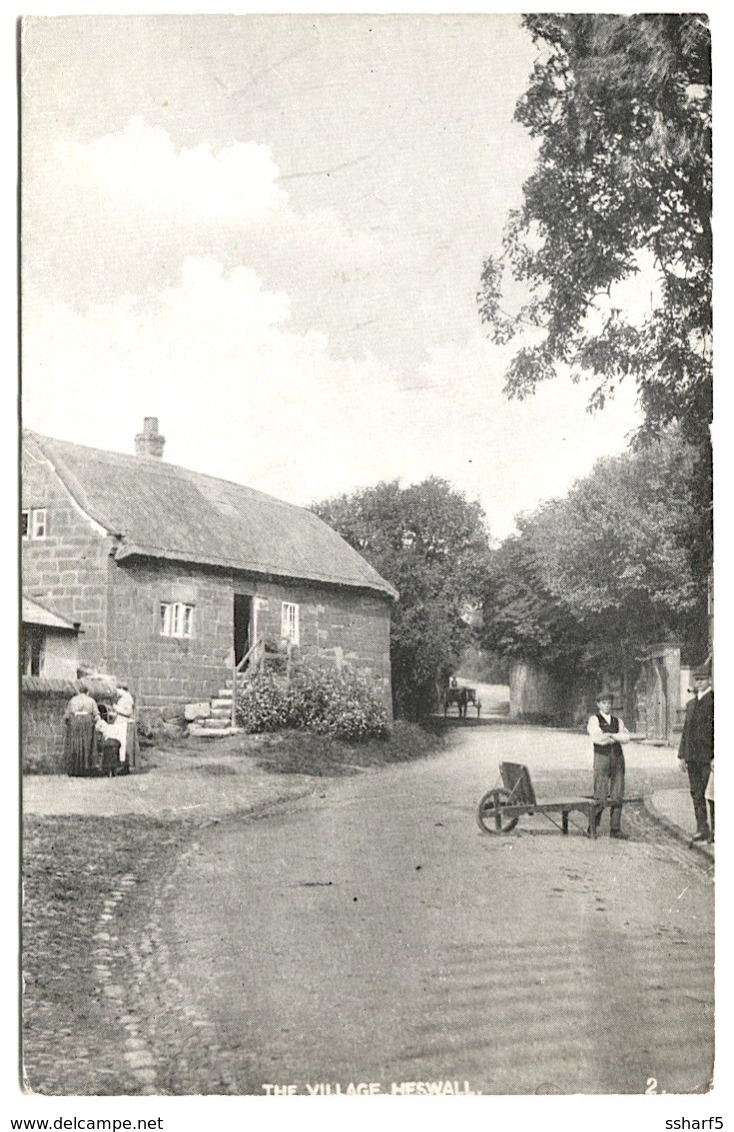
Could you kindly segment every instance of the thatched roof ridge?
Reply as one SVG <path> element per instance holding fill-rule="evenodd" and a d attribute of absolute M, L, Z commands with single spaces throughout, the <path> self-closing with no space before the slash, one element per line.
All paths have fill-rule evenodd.
<path fill-rule="evenodd" d="M 312 512 L 243 485 L 221 480 L 153 458 L 139 457 L 92 448 L 27 432 L 25 436 L 41 450 L 81 508 L 111 534 L 119 537 L 118 561 L 135 556 L 169 559 L 200 565 L 215 566 L 275 577 L 311 581 L 375 591 L 395 600 L 398 592 L 332 529 Z"/>

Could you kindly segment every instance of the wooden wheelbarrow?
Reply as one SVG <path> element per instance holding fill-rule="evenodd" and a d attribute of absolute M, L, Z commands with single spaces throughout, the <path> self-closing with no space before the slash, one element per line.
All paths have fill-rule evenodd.
<path fill-rule="evenodd" d="M 504 762 L 499 765 L 503 785 L 495 787 L 484 794 L 478 805 L 477 817 L 480 828 L 486 833 L 507 833 L 514 829 L 522 815 L 559 813 L 561 817 L 561 829 L 563 834 L 568 834 L 569 813 L 576 811 L 585 815 L 590 836 L 596 839 L 597 825 L 595 820 L 596 804 L 593 796 L 583 796 L 538 802 L 528 768 L 521 764 Z M 621 803 L 642 802 L 642 797 L 624 797 Z"/>

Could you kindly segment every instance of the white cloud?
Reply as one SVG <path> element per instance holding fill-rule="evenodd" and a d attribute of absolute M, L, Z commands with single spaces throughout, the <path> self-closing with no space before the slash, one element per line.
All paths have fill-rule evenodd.
<path fill-rule="evenodd" d="M 231 223 L 246 223 L 265 218 L 287 205 L 287 194 L 276 184 L 279 172 L 268 147 L 251 142 L 236 142 L 215 152 L 209 144 L 176 150 L 170 137 L 163 129 L 147 127 L 141 116 L 130 119 L 124 131 L 82 143 L 62 137 L 58 139 L 48 157 L 50 168 L 54 170 L 61 191 L 80 200 L 93 212 L 97 209 L 128 210 L 176 219 L 180 222 Z"/>
<path fill-rule="evenodd" d="M 31 290 L 27 295 L 24 323 L 24 404 L 26 425 L 43 433 L 128 452 L 144 415 L 157 415 L 167 442 L 167 460 L 250 485 L 302 504 L 391 477 L 412 483 L 433 474 L 444 476 L 486 508 L 494 534 L 507 534 L 518 511 L 533 507 L 538 499 L 561 493 L 602 454 L 621 449 L 633 416 L 627 392 L 604 413 L 590 418 L 584 410 L 587 391 L 559 378 L 524 403 L 508 402 L 501 393 L 504 357 L 478 334 L 465 344 L 436 350 L 415 382 L 424 392 L 399 387 L 395 371 L 375 357 L 335 359 L 326 335 L 313 331 L 297 333 L 289 325 L 289 296 L 268 291 L 252 269 L 226 270 L 213 259 L 189 258 L 177 285 L 147 295 L 144 301 L 127 298 L 91 307 L 83 314 Z"/>
<path fill-rule="evenodd" d="M 282 278 L 294 285 L 294 275 L 318 277 L 322 285 L 342 272 L 366 274 L 356 265 L 379 260 L 379 245 L 366 233 L 347 229 L 336 211 L 327 208 L 297 214 L 279 181 L 280 171 L 268 146 L 251 141 L 234 143 L 216 150 L 208 143 L 177 149 L 166 130 L 147 126 L 141 117 L 132 117 L 124 130 L 82 143 L 60 133 L 42 151 L 26 148 L 23 172 L 24 282 L 78 305 L 104 302 L 126 292 L 141 293 L 178 281 L 184 256 L 213 257 L 230 268 L 245 263 L 280 286 Z"/>
<path fill-rule="evenodd" d="M 28 290 L 24 319 L 24 408 L 26 425 L 52 435 L 79 440 L 79 416 L 83 413 L 88 444 L 129 451 L 143 415 L 158 415 L 169 440 L 167 459 L 228 478 L 238 479 L 277 494 L 292 494 L 295 481 L 303 501 L 339 488 L 363 470 L 371 478 L 379 474 L 373 459 L 382 396 L 389 398 L 393 375 L 371 360 L 339 362 L 330 355 L 327 337 L 314 331 L 298 333 L 288 330 L 288 296 L 267 292 L 253 271 L 241 267 L 227 273 L 213 260 L 188 259 L 178 287 L 168 287 L 142 302 L 128 298 L 89 308 L 84 314 L 49 300 L 39 290 Z"/>

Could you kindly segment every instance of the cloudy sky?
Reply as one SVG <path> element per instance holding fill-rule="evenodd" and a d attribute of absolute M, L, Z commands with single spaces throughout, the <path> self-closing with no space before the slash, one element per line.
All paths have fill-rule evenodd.
<path fill-rule="evenodd" d="M 517 16 L 99 16 L 26 20 L 22 48 L 22 164 L 23 424 L 44 434 L 128 452 L 145 415 L 158 415 L 169 461 L 250 485 L 300 504 L 394 476 L 409 484 L 432 474 L 444 476 L 485 507 L 493 536 L 509 533 L 515 514 L 563 491 L 602 454 L 619 451 L 636 422 L 633 389 L 624 390 L 600 416 L 585 412 L 589 389 L 560 378 L 523 403 L 508 402 L 501 393 L 508 354 L 487 342 L 475 309 L 482 258 L 497 249 L 508 210 L 519 204 L 521 184 L 533 167 L 534 145 L 512 117 L 537 53 Z"/>

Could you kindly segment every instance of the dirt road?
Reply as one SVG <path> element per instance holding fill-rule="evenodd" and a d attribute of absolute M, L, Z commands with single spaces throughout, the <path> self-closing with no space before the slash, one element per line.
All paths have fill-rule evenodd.
<path fill-rule="evenodd" d="M 713 1068 L 713 882 L 704 862 L 667 837 L 638 809 L 624 815 L 632 840 L 591 842 L 576 824 L 567 838 L 541 817 L 523 819 L 512 834 L 496 837 L 480 833 L 473 816 L 480 793 L 494 782 L 502 757 L 530 764 L 539 794 L 588 792 L 590 757 L 584 736 L 505 724 L 462 724 L 455 748 L 446 755 L 332 784 L 319 796 L 295 802 L 259 821 L 228 821 L 203 833 L 161 887 L 151 931 L 169 993 L 156 996 L 155 1047 L 166 1092 L 344 1091 L 361 1083 L 386 1091 L 426 1087 L 497 1094 L 693 1092 L 706 1090 Z M 670 750 L 632 746 L 628 756 L 628 792 L 650 789 L 675 773 Z"/>

